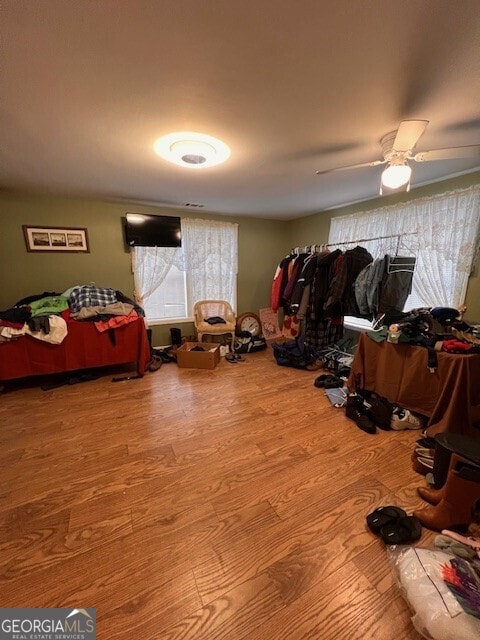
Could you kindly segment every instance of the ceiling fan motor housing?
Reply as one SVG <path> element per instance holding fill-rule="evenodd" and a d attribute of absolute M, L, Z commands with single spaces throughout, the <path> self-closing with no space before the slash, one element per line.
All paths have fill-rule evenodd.
<path fill-rule="evenodd" d="M 408 152 L 399 151 L 393 150 L 393 144 L 397 134 L 397 130 L 385 134 L 382 138 L 380 142 L 384 159 L 392 164 L 404 164 L 408 156 Z"/>

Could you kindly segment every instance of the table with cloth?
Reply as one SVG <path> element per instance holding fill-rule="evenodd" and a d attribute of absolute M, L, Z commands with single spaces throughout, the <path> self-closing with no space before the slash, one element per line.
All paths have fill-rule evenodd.
<path fill-rule="evenodd" d="M 438 366 L 431 371 L 428 366 L 428 349 L 404 343 L 376 342 L 362 332 L 355 354 L 348 383 L 350 390 L 361 389 L 371 390 L 388 399 L 391 403 L 429 417 L 427 433 L 430 437 L 442 432 L 453 432 L 480 438 L 480 354 L 471 354 L 467 355 L 438 352 Z"/>

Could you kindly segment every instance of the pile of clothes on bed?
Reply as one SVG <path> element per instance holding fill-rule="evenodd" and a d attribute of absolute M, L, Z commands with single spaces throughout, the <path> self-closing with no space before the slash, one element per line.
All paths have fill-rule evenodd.
<path fill-rule="evenodd" d="M 92 321 L 99 332 L 104 332 L 134 321 L 145 315 L 143 309 L 121 292 L 110 288 L 101 288 L 90 284 L 74 286 L 62 293 L 54 292 L 45 292 L 26 297 L 18 301 L 10 308 L 0 312 L 0 342 L 15 340 L 25 335 L 53 344 L 60 344 L 68 333 L 68 323 L 72 321 Z"/>

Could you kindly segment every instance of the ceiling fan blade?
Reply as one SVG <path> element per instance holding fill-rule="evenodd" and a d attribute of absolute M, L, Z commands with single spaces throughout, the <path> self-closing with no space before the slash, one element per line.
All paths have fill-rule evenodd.
<path fill-rule="evenodd" d="M 407 152 L 413 150 L 419 139 L 424 132 L 429 122 L 428 120 L 405 120 L 401 122 L 396 134 L 393 144 L 393 150 L 400 152 Z"/>
<path fill-rule="evenodd" d="M 447 148 L 427 151 L 418 153 L 412 159 L 417 162 L 463 158 L 467 158 L 471 157 L 476 158 L 480 158 L 480 145 L 467 145 L 469 146 Z"/>
<path fill-rule="evenodd" d="M 316 175 L 320 175 L 332 172 L 340 171 L 365 167 L 371 167 L 380 165 L 386 163 L 386 160 L 378 160 L 375 161 L 357 164 L 340 167 L 324 170 L 320 170 L 316 171 Z"/>

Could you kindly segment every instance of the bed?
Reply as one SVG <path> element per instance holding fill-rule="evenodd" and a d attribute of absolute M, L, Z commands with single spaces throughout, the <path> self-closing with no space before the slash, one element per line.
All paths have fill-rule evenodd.
<path fill-rule="evenodd" d="M 68 334 L 60 345 L 52 345 L 27 335 L 13 341 L 0 343 L 0 381 L 7 381 L 26 377 L 90 369 L 110 365 L 117 365 L 135 362 L 137 374 L 143 375 L 150 356 L 149 342 L 143 318 L 139 319 L 106 332 L 99 332 L 92 322 L 68 321 Z"/>

